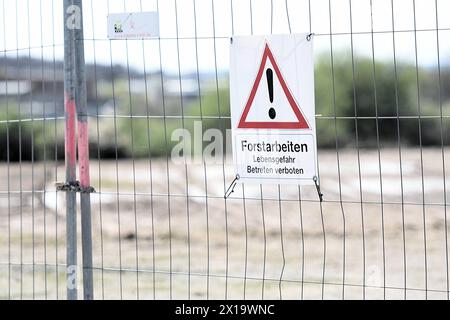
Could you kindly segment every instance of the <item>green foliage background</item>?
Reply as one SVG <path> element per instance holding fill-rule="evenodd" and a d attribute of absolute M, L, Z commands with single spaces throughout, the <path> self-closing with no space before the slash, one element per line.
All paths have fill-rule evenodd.
<path fill-rule="evenodd" d="M 395 70 L 393 61 L 376 61 L 375 66 L 371 58 L 361 56 L 353 58 L 343 53 L 335 55 L 333 61 L 325 54 L 317 57 L 315 67 L 315 91 L 318 145 L 322 148 L 335 148 L 337 142 L 339 147 L 355 147 L 357 142 L 360 147 L 394 146 L 398 143 L 400 131 L 400 144 L 416 147 L 421 141 L 424 146 L 441 146 L 441 136 L 445 145 L 449 145 L 450 127 L 450 67 L 441 69 L 440 80 L 436 68 L 416 68 L 414 64 L 398 63 Z M 90 119 L 91 156 L 104 158 L 127 157 L 154 157 L 167 155 L 178 140 L 172 141 L 171 136 L 176 128 L 187 128 L 191 134 L 190 139 L 194 137 L 194 121 L 201 120 L 203 132 L 210 128 L 216 128 L 223 132 L 230 128 L 230 105 L 228 80 L 223 77 L 201 90 L 201 97 L 195 101 L 168 101 L 172 110 L 177 110 L 177 116 L 164 118 L 161 113 L 154 116 L 150 110 L 150 119 L 145 116 L 148 103 L 144 94 L 133 94 L 131 105 L 128 85 L 117 83 L 115 96 L 118 115 L 136 114 L 130 107 L 137 108 L 141 116 L 131 119 L 126 117 Z M 40 159 L 63 158 L 64 146 L 64 120 L 28 121 L 19 121 L 14 103 L 9 100 L 8 107 L 0 104 L 0 161 L 6 161 L 9 156 L 10 161 Z M 419 113 L 421 117 L 419 136 Z"/>

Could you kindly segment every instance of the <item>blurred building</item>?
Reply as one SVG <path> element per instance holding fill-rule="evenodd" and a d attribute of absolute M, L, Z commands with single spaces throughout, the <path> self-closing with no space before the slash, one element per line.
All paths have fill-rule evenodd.
<path fill-rule="evenodd" d="M 199 96 L 199 82 L 211 81 L 211 75 L 200 76 L 195 73 L 179 76 L 178 74 L 162 74 L 158 71 L 144 73 L 132 70 L 120 65 L 111 66 L 95 64 L 86 64 L 86 80 L 88 112 L 92 115 L 113 113 L 114 109 L 121 110 L 122 105 L 129 105 L 130 96 L 133 104 L 133 112 L 145 113 L 147 108 L 151 109 L 151 113 L 162 114 L 163 97 L 165 101 L 166 114 L 177 113 L 182 96 L 185 107 Z M 7 102 L 10 114 L 19 113 L 24 117 L 33 115 L 33 117 L 47 117 L 62 116 L 64 112 L 64 75 L 63 62 L 44 60 L 21 56 L 17 57 L 0 57 L 0 105 L 5 106 Z M 136 97 L 142 98 L 135 101 Z"/>

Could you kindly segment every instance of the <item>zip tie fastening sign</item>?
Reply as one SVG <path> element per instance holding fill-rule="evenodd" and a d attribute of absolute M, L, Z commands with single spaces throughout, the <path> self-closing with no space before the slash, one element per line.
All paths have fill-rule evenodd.
<path fill-rule="evenodd" d="M 227 199 L 234 191 L 234 189 L 237 183 L 240 178 L 239 174 L 236 174 L 235 178 L 233 180 L 230 185 L 227 189 L 225 193 L 224 198 Z"/>
<path fill-rule="evenodd" d="M 320 185 L 318 184 L 318 180 L 317 176 L 314 176 L 313 179 L 315 185 L 319 198 L 320 202 L 323 202 L 323 194 L 320 189 Z"/>

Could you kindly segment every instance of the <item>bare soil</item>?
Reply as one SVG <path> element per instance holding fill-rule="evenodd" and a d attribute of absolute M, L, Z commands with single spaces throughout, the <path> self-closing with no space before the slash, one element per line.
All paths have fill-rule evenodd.
<path fill-rule="evenodd" d="M 324 298 L 383 299 L 424 298 L 447 299 L 449 287 L 448 238 L 449 227 L 446 223 L 450 185 L 450 150 L 445 148 L 445 184 L 441 149 L 403 149 L 401 153 L 401 168 L 398 149 L 360 150 L 359 163 L 357 150 L 319 150 L 320 176 L 324 202 L 320 203 L 314 186 L 237 185 L 233 194 L 225 201 L 224 190 L 233 179 L 233 169 L 228 158 L 226 165 L 210 163 L 178 164 L 162 159 L 149 159 L 91 162 L 92 184 L 98 192 L 91 195 L 92 205 L 95 298 L 153 299 L 180 298 L 238 299 L 249 298 L 317 299 Z M 64 193 L 55 191 L 55 182 L 64 180 L 64 163 L 48 162 L 0 164 L 0 298 L 65 298 L 65 216 Z"/>

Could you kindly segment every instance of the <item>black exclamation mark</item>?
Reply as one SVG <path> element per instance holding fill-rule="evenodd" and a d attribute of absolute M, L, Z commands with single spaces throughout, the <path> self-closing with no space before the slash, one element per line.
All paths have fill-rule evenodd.
<path fill-rule="evenodd" d="M 273 103 L 273 73 L 272 69 L 268 68 L 266 71 L 266 75 L 268 87 L 269 97 L 270 103 Z M 271 119 L 275 119 L 276 115 L 276 112 L 274 108 L 272 106 L 269 110 L 268 114 L 270 118 Z"/>

